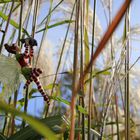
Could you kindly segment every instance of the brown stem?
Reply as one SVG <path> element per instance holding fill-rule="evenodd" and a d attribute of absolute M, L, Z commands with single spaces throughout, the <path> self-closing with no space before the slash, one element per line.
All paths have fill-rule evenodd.
<path fill-rule="evenodd" d="M 73 87 L 72 92 L 71 107 L 71 121 L 70 136 L 70 140 L 74 140 L 75 128 L 75 108 L 76 100 L 76 96 L 77 92 L 76 94 L 77 81 L 78 75 L 77 77 L 78 73 L 77 71 L 78 65 L 78 39 L 79 23 L 79 15 L 80 3 L 79 5 L 80 1 L 81 0 L 76 0 L 76 13 L 75 28 L 75 33 L 74 48 L 74 57 L 73 62 L 74 60 L 73 65 Z"/>

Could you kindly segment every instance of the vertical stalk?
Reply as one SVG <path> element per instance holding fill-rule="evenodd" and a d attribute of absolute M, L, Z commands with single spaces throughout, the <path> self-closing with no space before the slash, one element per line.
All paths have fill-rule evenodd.
<path fill-rule="evenodd" d="M 33 0 L 31 0 L 29 4 L 29 8 L 28 8 L 26 16 L 23 24 L 25 29 L 29 28 L 28 27 L 29 19 L 30 19 L 31 11 Z M 23 39 L 25 37 L 25 33 L 23 33 L 22 36 Z M 22 45 L 21 43 L 21 47 L 22 49 Z"/>
<path fill-rule="evenodd" d="M 83 13 L 83 4 L 82 2 L 84 1 L 81 1 L 80 4 L 80 35 L 81 45 L 81 49 L 80 64 L 80 79 L 83 75 L 83 70 L 84 68 L 83 65 L 84 67 L 83 56 L 84 58 L 83 54 L 84 56 L 83 49 L 83 30 L 84 26 Z M 78 123 L 79 127 L 78 125 L 79 129 L 81 126 L 81 120 L 82 122 L 82 140 L 85 140 L 85 116 L 82 112 L 82 114 L 79 112 L 79 121 L 78 119 L 79 125 Z M 79 105 L 81 105 L 84 109 L 84 80 L 81 80 L 80 89 L 80 90 L 82 94 L 83 95 L 79 97 Z M 80 140 L 80 133 L 79 131 L 78 138 Z M 82 115 L 82 119 L 81 116 L 81 114 Z"/>
<path fill-rule="evenodd" d="M 36 24 L 38 12 L 38 8 L 39 2 L 38 0 L 35 0 L 34 11 L 33 21 L 32 30 L 32 37 L 34 38 L 35 33 L 36 29 Z M 27 113 L 28 101 L 28 93 L 29 95 L 28 91 L 28 87 L 27 86 L 26 91 L 24 102 L 25 102 L 24 108 L 24 112 Z M 24 120 L 22 124 L 24 128 L 25 125 L 25 121 Z M 32 62 L 32 60 L 30 60 L 30 65 Z M 27 24 L 28 22 L 28 17 L 27 19 Z M 30 50 L 29 49 L 29 51 L 30 51 Z"/>
<path fill-rule="evenodd" d="M 54 80 L 53 79 L 53 84 L 51 92 L 51 97 L 52 95 L 54 90 L 55 84 L 57 77 L 59 69 L 61 62 L 64 50 L 66 42 L 68 35 L 71 23 L 69 23 L 68 26 L 65 36 L 63 46 L 62 44 L 62 48 L 61 51 L 60 56 L 56 70 Z M 70 18 L 71 21 L 73 17 L 73 15 L 75 8 L 76 3 L 74 3 L 72 11 Z M 49 105 L 48 108 L 46 112 L 46 115 L 44 116 L 47 116 L 49 108 Z"/>
<path fill-rule="evenodd" d="M 19 23 L 19 27 L 18 40 L 18 46 L 20 46 L 20 42 L 22 30 L 22 21 L 23 7 L 23 0 L 20 0 L 21 5 L 20 10 L 20 14 Z"/>
<path fill-rule="evenodd" d="M 117 140 L 120 140 L 120 136 L 119 127 L 119 120 L 118 113 L 119 115 L 118 108 L 118 102 L 117 93 L 115 93 L 115 100 L 116 114 L 116 120 L 117 134 Z"/>
<path fill-rule="evenodd" d="M 14 118 L 15 120 L 15 115 L 12 115 L 11 118 L 11 123 L 10 121 L 11 126 L 10 127 L 9 136 L 13 135 L 15 126 L 15 122 Z M 14 108 L 16 108 L 17 101 L 17 97 L 18 91 L 16 90 L 14 94 Z"/>
<path fill-rule="evenodd" d="M 74 47 L 74 52 L 73 67 L 73 85 L 72 92 L 71 107 L 71 121 L 70 136 L 70 140 L 74 140 L 75 128 L 75 111 L 76 97 L 76 93 L 77 95 L 76 91 L 77 83 L 78 75 L 77 77 L 78 73 L 77 71 L 78 65 L 78 39 L 79 39 L 78 35 L 79 31 L 78 33 L 79 29 L 79 14 L 80 4 L 80 0 L 76 0 L 76 9 L 75 24 L 75 32 Z"/>
<path fill-rule="evenodd" d="M 40 47 L 37 55 L 36 62 L 35 66 L 36 66 L 38 61 L 41 50 L 42 45 L 44 40 L 46 36 L 46 34 L 48 30 L 46 27 L 47 27 L 49 23 L 51 18 L 51 14 L 50 14 L 52 10 L 53 2 L 53 0 L 50 0 L 50 4 L 49 13 L 48 12 L 49 15 L 46 21 L 45 26 L 46 30 L 44 30 L 41 41 Z"/>
<path fill-rule="evenodd" d="M 47 27 L 49 24 L 51 18 L 51 14 L 50 14 L 52 10 L 53 2 L 53 0 L 50 0 L 50 6 L 48 15 L 49 15 L 47 18 L 45 25 L 46 30 L 44 30 L 41 40 L 40 48 L 39 49 L 36 60 L 35 67 L 37 66 L 38 61 L 40 54 L 42 46 L 43 43 L 46 36 L 47 31 L 48 31 Z M 46 118 L 49 110 L 49 105 L 47 105 L 45 111 L 44 115 Z"/>
<path fill-rule="evenodd" d="M 33 19 L 32 32 L 32 37 L 34 38 L 35 33 L 36 29 L 36 24 L 37 20 L 38 10 L 39 1 L 37 0 L 35 0 L 34 14 Z"/>
<path fill-rule="evenodd" d="M 5 116 L 6 116 L 4 122 L 3 129 L 2 130 L 2 134 L 5 134 L 5 131 L 7 123 L 8 117 L 8 113 L 6 111 Z M 11 101 L 11 96 L 8 101 L 9 106 Z"/>
<path fill-rule="evenodd" d="M 111 122 L 113 122 L 114 118 L 114 98 L 112 97 L 113 98 L 112 101 L 111 106 L 110 104 L 111 108 L 110 106 L 111 112 Z M 111 139 L 113 140 L 114 134 L 114 124 L 111 124 Z"/>
<path fill-rule="evenodd" d="M 28 101 L 28 88 L 27 86 L 26 91 L 24 101 L 24 113 L 27 113 Z M 25 126 L 25 121 L 23 119 L 22 124 L 23 129 Z"/>
<path fill-rule="evenodd" d="M 93 96 L 93 92 L 92 87 L 93 89 L 93 83 L 92 76 L 93 66 L 92 68 L 93 63 L 92 62 L 90 69 L 90 77 L 89 92 L 89 104 L 88 113 L 89 111 L 88 120 L 88 140 L 90 140 L 90 136 L 91 122 L 91 116 L 92 102 L 93 97 L 91 96 Z M 94 48 L 94 37 L 95 23 L 95 19 L 96 5 L 96 0 L 94 0 L 93 15 L 93 21 L 92 36 L 92 46 L 91 53 L 91 57 L 92 59 Z"/>
<path fill-rule="evenodd" d="M 6 25 L 2 38 L 0 46 L 0 53 L 1 53 L 3 46 L 6 34 L 8 30 L 9 25 L 12 13 L 12 12 L 14 5 L 14 0 L 12 0 L 11 8 L 9 14 Z"/>
<path fill-rule="evenodd" d="M 114 57 L 113 50 L 113 34 L 110 38 L 110 47 L 111 51 L 110 49 L 111 55 L 111 64 L 113 64 Z M 112 0 L 109 0 L 109 25 L 111 23 L 112 19 L 112 9 L 111 4 L 112 6 L 111 1 Z M 114 106 L 113 108 L 114 104 L 114 98 L 112 98 L 112 111 L 111 120 L 113 123 L 113 118 L 114 118 L 113 114 Z M 114 124 L 111 125 L 111 130 L 112 131 L 111 134 L 112 132 L 111 137 L 113 140 L 114 132 Z M 113 76 L 113 82 L 115 80 Z M 116 98 L 116 93 L 115 96 Z M 117 114 L 116 113 L 116 115 L 117 115 Z M 117 124 L 117 126 L 118 126 L 118 125 Z"/>
<path fill-rule="evenodd" d="M 125 81 L 125 138 L 126 140 L 130 140 L 130 100 L 129 96 L 130 98 L 129 89 L 129 51 L 130 45 L 129 38 L 125 47 L 126 52 L 125 63 L 125 72 L 126 76 Z M 129 19 L 130 21 L 129 13 L 129 9 L 128 9 L 126 14 L 125 21 L 125 39 L 130 32 L 130 25 L 129 21 L 130 23 Z"/>
<path fill-rule="evenodd" d="M 112 8 L 111 5 L 113 5 L 111 4 L 111 0 L 109 0 L 109 25 L 111 22 L 112 21 Z M 111 60 L 113 61 L 114 58 L 114 54 L 113 54 L 113 38 L 112 37 L 113 35 L 110 37 L 110 44 L 111 44 Z M 113 3 L 113 2 L 112 3 Z"/>

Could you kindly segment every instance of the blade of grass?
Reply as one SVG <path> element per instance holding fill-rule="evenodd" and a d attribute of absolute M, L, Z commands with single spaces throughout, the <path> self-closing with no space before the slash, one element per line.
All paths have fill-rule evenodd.
<path fill-rule="evenodd" d="M 62 25 L 74 22 L 74 20 L 65 20 L 58 22 L 51 25 L 48 25 L 48 26 L 44 28 L 39 30 L 40 31 L 35 32 L 37 33 L 41 32 L 47 29 L 49 29 Z"/>
<path fill-rule="evenodd" d="M 14 20 L 11 19 L 10 18 L 9 23 L 17 29 L 19 29 L 19 24 L 14 21 Z M 3 20 L 7 21 L 8 20 L 8 16 L 6 15 L 1 11 L 0 12 L 0 16 Z M 30 36 L 28 32 L 23 28 L 22 29 L 23 34 L 24 33 L 29 37 Z"/>
<path fill-rule="evenodd" d="M 42 21 L 38 26 L 39 28 L 41 26 L 50 15 L 61 3 L 65 0 L 61 0 L 49 13 Z"/>
<path fill-rule="evenodd" d="M 51 139 L 55 140 L 57 139 L 54 133 L 45 125 L 38 120 L 34 118 L 31 116 L 27 115 L 24 113 L 19 111 L 14 108 L 13 108 L 5 103 L 4 102 L 0 102 L 0 110 L 4 110 L 2 111 L 7 112 L 16 116 L 18 116 L 22 118 L 28 122 L 28 124 L 30 124 L 34 130 L 35 130 L 39 133 L 46 138 L 50 139 L 51 140 Z"/>
<path fill-rule="evenodd" d="M 94 72 L 94 70 L 91 74 L 92 76 L 88 79 L 84 82 L 86 83 L 90 82 L 91 79 L 101 74 L 104 75 L 109 75 L 111 73 L 107 71 L 111 69 L 111 67 L 109 67 L 103 70 L 95 72 L 97 71 Z"/>
<path fill-rule="evenodd" d="M 53 93 L 55 84 L 57 77 L 59 69 L 61 62 L 64 50 L 66 42 L 68 35 L 70 27 L 70 23 L 69 22 L 68 26 L 65 36 L 63 45 L 61 51 L 59 60 L 57 66 L 55 75 L 53 83 L 53 86 L 51 92 L 51 96 Z M 75 3 L 74 3 L 72 11 L 70 18 L 71 21 L 72 19 L 75 7 Z"/>
<path fill-rule="evenodd" d="M 6 3 L 13 2 L 13 0 L 0 0 L 0 4 Z M 20 2 L 20 0 L 14 0 L 14 2 Z"/>
<path fill-rule="evenodd" d="M 46 125 L 56 134 L 61 134 L 64 130 L 63 131 L 61 125 L 64 125 L 65 124 L 64 117 L 65 116 L 58 115 L 56 116 L 54 116 L 48 117 L 44 119 L 39 120 L 42 121 L 40 122 Z M 7 139 L 10 140 L 26 140 L 33 139 L 31 140 L 43 139 L 41 135 L 34 131 L 31 126 L 26 126 L 26 127 L 20 130 L 16 133 Z M 57 126 L 60 126 L 60 127 L 57 128 Z"/>

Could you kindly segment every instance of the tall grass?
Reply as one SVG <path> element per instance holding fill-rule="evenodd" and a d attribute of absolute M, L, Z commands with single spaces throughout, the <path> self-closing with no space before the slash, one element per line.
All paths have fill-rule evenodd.
<path fill-rule="evenodd" d="M 116 1 L 104 0 L 98 1 L 74 0 L 51 0 L 47 1 L 41 0 L 18 1 L 14 0 L 1 0 L 0 14 L 1 38 L 0 51 L 0 83 L 1 88 L 0 113 L 2 120 L 0 139 L 15 140 L 39 139 L 43 138 L 50 139 L 68 139 L 72 140 L 76 139 L 80 140 L 91 139 L 116 139 L 120 140 L 125 138 L 127 140 L 136 138 L 137 125 L 131 114 L 134 113 L 130 110 L 132 101 L 130 97 L 131 86 L 130 82 L 131 70 L 138 61 L 139 57 L 131 66 L 130 61 L 130 39 L 131 29 L 135 34 L 135 28 L 130 29 L 129 9 L 131 0 L 125 0 L 121 7 L 117 10 L 116 15 L 112 17 L 114 15 L 112 6 Z M 46 93 L 50 98 L 50 106 L 47 106 L 33 83 L 25 92 L 22 87 L 25 80 L 19 76 L 11 75 L 11 77 L 6 77 L 14 69 L 18 74 L 18 64 L 16 63 L 13 55 L 7 54 L 3 47 L 5 43 L 17 43 L 22 50 L 22 46 L 20 42 L 20 38 L 25 38 L 31 36 L 38 41 L 38 48 L 35 49 L 35 55 L 33 61 L 30 61 L 33 67 L 39 67 L 43 68 L 43 73 L 40 80 Z M 105 32 L 101 31 L 100 16 L 98 13 L 99 3 L 104 12 L 107 24 L 107 28 Z M 122 37 L 116 37 L 117 29 L 124 24 Z M 10 82 L 10 79 L 16 79 L 20 79 L 20 82 L 16 83 Z M 15 89 L 16 85 L 21 85 Z M 35 111 L 32 114 L 33 107 Z M 26 7 L 27 11 L 23 12 Z"/>

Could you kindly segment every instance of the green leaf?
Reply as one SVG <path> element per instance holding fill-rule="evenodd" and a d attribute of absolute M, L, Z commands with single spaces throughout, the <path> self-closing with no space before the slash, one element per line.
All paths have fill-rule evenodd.
<path fill-rule="evenodd" d="M 49 25 L 46 27 L 36 32 L 37 33 L 44 31 L 44 30 L 52 28 L 58 26 L 65 24 L 71 23 L 75 21 L 73 20 L 63 20 L 65 21 L 61 21 L 51 25 Z"/>
<path fill-rule="evenodd" d="M 5 103 L 1 101 L 0 104 L 0 110 L 4 110 L 2 111 L 10 113 L 13 115 L 18 116 L 22 118 L 30 125 L 31 125 L 31 127 L 39 133 L 46 138 L 48 138 L 49 140 L 53 140 L 51 139 L 55 140 L 57 139 L 54 133 L 43 123 L 39 120 L 29 115 L 27 115 L 24 113 L 17 110 L 10 106 L 10 107 Z"/>
<path fill-rule="evenodd" d="M 29 126 L 28 126 L 24 128 L 19 131 L 9 138 L 8 140 L 30 140 L 33 139 L 31 140 L 40 139 L 43 137 L 37 133 Z M 65 121 L 64 116 L 58 115 L 56 116 L 48 117 L 46 118 L 41 120 L 41 122 L 49 127 L 54 133 L 58 134 L 63 132 L 60 126 L 63 124 L 65 124 Z"/>
<path fill-rule="evenodd" d="M 12 2 L 12 0 L 0 0 L 0 4 L 5 3 Z M 18 0 L 14 0 L 14 2 L 21 2 Z"/>
<path fill-rule="evenodd" d="M 88 33 L 86 27 L 85 29 L 84 38 L 85 52 L 85 64 L 86 66 L 89 62 L 90 55 L 89 44 Z"/>
<path fill-rule="evenodd" d="M 61 102 L 67 105 L 70 105 L 70 102 L 60 97 L 52 96 L 50 98 L 57 101 Z M 82 113 L 84 114 L 88 114 L 85 108 L 81 107 L 83 106 L 76 105 L 76 109 Z"/>
<path fill-rule="evenodd" d="M 50 98 L 63 103 L 67 105 L 70 105 L 70 102 L 60 97 L 52 96 Z"/>
<path fill-rule="evenodd" d="M 81 107 L 83 106 L 78 105 L 77 108 L 78 111 L 80 111 L 80 113 L 87 114 L 88 114 L 88 113 L 85 108 Z"/>
<path fill-rule="evenodd" d="M 19 24 L 15 22 L 15 21 L 11 19 L 10 22 L 10 24 L 16 28 L 17 29 L 19 29 Z M 7 21 L 8 20 L 8 16 L 6 15 L 1 11 L 0 12 L 0 16 L 3 20 Z M 23 28 L 22 27 L 22 32 L 24 32 L 29 38 L 30 36 L 27 31 Z"/>
<path fill-rule="evenodd" d="M 49 90 L 53 88 L 53 83 L 50 84 L 46 86 L 43 86 L 44 90 Z M 58 84 L 54 84 L 54 86 L 58 86 Z"/>
<path fill-rule="evenodd" d="M 92 77 L 91 78 L 93 78 L 101 74 L 104 75 L 110 75 L 111 72 L 107 71 L 111 69 L 111 67 L 109 67 L 105 69 L 100 71 L 95 72 L 95 70 L 92 74 Z M 89 79 L 88 79 L 84 82 L 87 83 L 90 81 L 90 77 Z"/>

